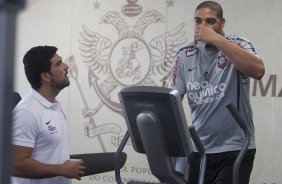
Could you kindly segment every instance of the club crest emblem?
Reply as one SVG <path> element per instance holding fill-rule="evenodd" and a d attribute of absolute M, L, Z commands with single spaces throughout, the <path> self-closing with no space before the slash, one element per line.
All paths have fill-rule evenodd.
<path fill-rule="evenodd" d="M 117 94 L 121 89 L 127 86 L 142 85 L 163 86 L 167 85 L 168 76 L 172 66 L 173 59 L 179 47 L 186 42 L 184 27 L 184 23 L 180 24 L 174 29 L 163 33 L 157 36 L 147 40 L 145 36 L 146 28 L 151 25 L 165 22 L 163 15 L 155 10 L 149 10 L 140 14 L 136 23 L 132 26 L 128 25 L 122 14 L 116 11 L 109 11 L 99 19 L 101 24 L 108 24 L 116 29 L 117 39 L 115 40 L 108 38 L 97 32 L 93 31 L 86 25 L 82 25 L 82 29 L 80 42 L 81 46 L 80 49 L 84 59 L 84 63 L 88 64 L 89 68 L 88 82 L 91 87 L 93 87 L 99 97 L 108 108 L 117 113 L 121 113 L 120 105 L 118 101 Z"/>
<path fill-rule="evenodd" d="M 221 53 L 218 57 L 217 55 L 217 64 L 218 68 L 224 69 L 228 63 L 229 62 L 227 58 L 222 54 Z"/>
<path fill-rule="evenodd" d="M 107 151 L 100 135 L 110 132 L 119 135 L 121 128 L 118 124 L 112 123 L 105 123 L 101 125 L 97 125 L 94 117 L 100 111 L 102 107 L 106 107 L 116 113 L 122 115 L 122 112 L 118 98 L 118 92 L 125 87 L 142 85 L 147 86 L 161 86 L 166 87 L 173 64 L 173 59 L 178 51 L 186 42 L 186 32 L 184 29 L 185 24 L 181 23 L 171 30 L 166 30 L 164 15 L 156 10 L 149 10 L 143 11 L 143 7 L 137 3 L 137 0 L 127 0 L 127 4 L 121 7 L 121 12 L 115 11 L 108 11 L 100 17 L 100 21 L 99 31 L 105 27 L 103 34 L 94 29 L 90 25 L 82 24 L 79 41 L 79 49 L 82 57 L 82 61 L 88 68 L 88 83 L 90 88 L 94 90 L 101 102 L 96 104 L 95 108 L 90 108 L 81 88 L 78 79 L 78 68 L 74 56 L 69 57 L 66 62 L 69 66 L 69 74 L 75 80 L 84 103 L 83 114 L 84 118 L 89 118 L 89 122 L 84 124 L 85 133 L 89 138 L 97 137 L 104 152 Z M 112 139 L 112 144 L 117 145 L 117 141 Z M 110 35 L 106 36 L 106 32 L 112 31 Z M 94 5 L 98 8 L 101 4 L 97 3 Z M 154 31 L 150 31 L 150 25 Z M 160 29 L 162 25 L 164 29 Z"/>

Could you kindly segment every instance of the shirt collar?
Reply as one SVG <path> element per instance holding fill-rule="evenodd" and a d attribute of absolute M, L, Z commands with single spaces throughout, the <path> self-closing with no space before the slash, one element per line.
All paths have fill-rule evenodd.
<path fill-rule="evenodd" d="M 34 97 L 44 106 L 47 108 L 55 110 L 57 109 L 61 109 L 61 107 L 58 101 L 55 99 L 53 103 L 50 102 L 46 99 L 40 94 L 35 90 L 33 89 L 31 89 L 31 92 Z"/>

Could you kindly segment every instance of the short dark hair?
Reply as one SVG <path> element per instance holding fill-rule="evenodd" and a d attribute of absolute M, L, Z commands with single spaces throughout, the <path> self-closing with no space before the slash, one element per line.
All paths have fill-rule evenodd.
<path fill-rule="evenodd" d="M 37 89 L 41 87 L 42 83 L 41 82 L 41 73 L 44 72 L 50 72 L 51 64 L 52 64 L 51 60 L 56 53 L 57 49 L 56 47 L 52 46 L 38 46 L 31 48 L 24 56 L 23 61 L 25 73 L 27 78 L 33 89 Z"/>
<path fill-rule="evenodd" d="M 217 12 L 217 14 L 218 18 L 222 19 L 223 17 L 223 11 L 222 7 L 219 3 L 212 1 L 205 1 L 201 3 L 197 6 L 196 10 L 200 9 L 201 8 L 208 8 Z"/>

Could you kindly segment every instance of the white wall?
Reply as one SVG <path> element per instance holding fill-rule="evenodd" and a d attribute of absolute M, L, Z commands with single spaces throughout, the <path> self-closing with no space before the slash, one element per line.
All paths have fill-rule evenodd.
<path fill-rule="evenodd" d="M 158 73 L 148 72 L 150 64 L 164 57 L 166 52 L 162 53 L 152 47 L 156 44 L 155 40 L 165 33 L 175 30 L 180 24 L 184 25 L 180 30 L 184 35 L 180 33 L 170 34 L 164 40 L 160 39 L 158 43 L 166 43 L 175 49 L 183 45 L 181 41 L 191 41 L 193 37 L 193 16 L 195 7 L 201 1 L 183 0 L 172 0 L 169 7 L 169 1 L 159 0 L 144 0 L 137 2 L 142 8 L 140 14 L 134 17 L 129 17 L 121 13 L 121 8 L 127 4 L 127 0 L 29 0 L 26 8 L 19 14 L 17 35 L 15 88 L 22 96 L 30 89 L 23 71 L 22 58 L 25 52 L 32 47 L 38 45 L 56 45 L 59 49 L 58 53 L 67 60 L 72 55 L 77 66 L 70 65 L 75 75 L 71 79 L 71 86 L 63 90 L 59 96 L 70 122 L 70 140 L 72 153 L 107 152 L 115 151 L 127 129 L 123 118 L 119 113 L 117 95 L 118 91 L 127 85 L 152 84 L 162 86 L 160 79 L 165 76 L 167 72 Z M 279 11 L 282 7 L 282 1 L 276 0 L 248 0 L 226 1 L 221 0 L 226 20 L 225 31 L 243 36 L 251 40 L 259 55 L 263 58 L 266 68 L 265 77 L 255 85 L 252 80 L 251 99 L 253 106 L 257 143 L 257 153 L 251 183 L 262 184 L 282 183 L 280 154 L 282 149 L 280 145 L 282 124 L 281 106 L 282 102 L 281 68 L 282 20 Z M 125 180 L 132 178 L 149 181 L 156 181 L 151 174 L 145 157 L 134 152 L 129 144 L 125 149 L 128 155 L 127 163 L 121 173 Z M 132 42 L 138 42 L 141 49 L 135 52 L 137 61 L 141 66 L 140 77 L 133 79 L 128 73 L 126 78 L 119 78 L 115 72 L 119 66 L 118 62 L 123 59 L 122 51 L 123 47 L 129 47 Z M 80 181 L 74 181 L 74 183 L 114 183 L 114 172 L 84 178 Z M 117 16 L 114 20 L 123 25 L 127 25 L 129 30 L 138 36 L 133 38 L 129 32 L 122 33 L 126 28 L 114 27 L 114 22 L 101 22 L 102 17 L 107 14 L 112 14 L 111 18 Z M 163 22 L 148 23 L 155 18 L 147 12 L 153 11 L 163 18 Z M 148 16 L 139 26 L 143 25 L 144 29 L 138 28 L 133 30 L 134 26 L 143 15 Z M 83 112 L 85 108 L 94 109 L 92 117 L 84 117 Z M 86 53 L 81 50 L 81 41 L 91 45 Z M 88 28 L 88 36 L 85 35 L 82 25 Z M 187 107 L 187 119 L 191 126 L 189 111 Z M 178 37 L 180 36 L 179 43 L 170 43 Z M 89 72 L 96 75 L 89 79 Z M 166 56 L 168 62 L 172 60 L 171 56 Z M 109 21 L 110 17 L 104 18 Z M 157 48 L 162 48 L 159 44 Z"/>

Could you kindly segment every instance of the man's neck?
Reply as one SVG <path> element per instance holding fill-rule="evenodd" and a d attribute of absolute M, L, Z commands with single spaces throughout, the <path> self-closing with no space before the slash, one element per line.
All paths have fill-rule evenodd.
<path fill-rule="evenodd" d="M 40 88 L 36 90 L 37 92 L 47 100 L 52 103 L 54 103 L 56 95 L 57 96 L 59 92 L 60 91 L 54 90 L 50 89 L 52 88 L 46 88 L 48 87 L 41 86 Z"/>
<path fill-rule="evenodd" d="M 219 49 L 213 45 L 207 44 L 206 43 L 205 49 L 209 51 L 214 51 Z"/>

